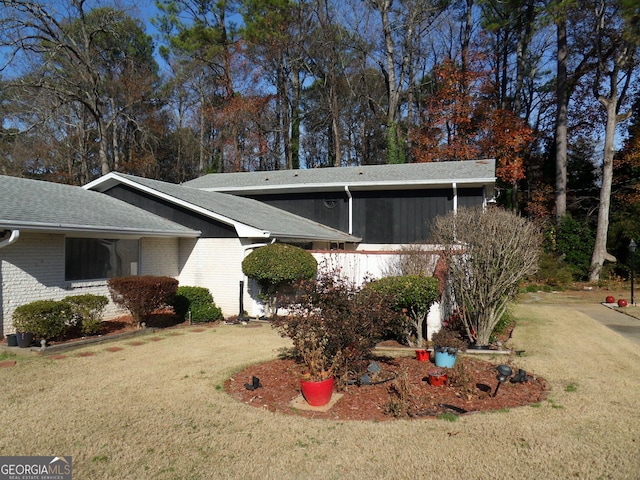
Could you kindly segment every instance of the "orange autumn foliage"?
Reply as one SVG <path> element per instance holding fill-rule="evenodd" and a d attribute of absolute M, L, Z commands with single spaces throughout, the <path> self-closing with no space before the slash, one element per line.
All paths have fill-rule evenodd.
<path fill-rule="evenodd" d="M 464 71 L 452 61 L 447 61 L 434 70 L 434 89 L 425 101 L 421 112 L 422 124 L 412 137 L 415 147 L 413 153 L 417 162 L 427 162 L 451 160 L 469 160 L 483 158 L 495 158 L 497 162 L 497 176 L 506 183 L 513 183 L 525 178 L 524 154 L 533 140 L 532 130 L 526 123 L 511 111 L 497 108 L 492 100 L 489 76 L 487 72 Z"/>

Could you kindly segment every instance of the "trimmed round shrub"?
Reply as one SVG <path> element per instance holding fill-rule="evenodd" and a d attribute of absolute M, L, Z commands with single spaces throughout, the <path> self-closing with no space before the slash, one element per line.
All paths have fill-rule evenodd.
<path fill-rule="evenodd" d="M 267 317 L 275 314 L 277 310 L 277 298 L 284 288 L 302 280 L 309 280 L 315 278 L 317 274 L 317 262 L 313 256 L 304 249 L 283 243 L 275 243 L 256 249 L 242 261 L 242 270 L 244 274 L 258 282 L 261 288 L 261 294 L 265 302 Z"/>
<path fill-rule="evenodd" d="M 191 320 L 197 323 L 221 320 L 223 316 L 221 309 L 216 306 L 213 298 L 209 290 L 203 287 L 187 286 L 179 286 L 173 304 L 174 310 L 183 320 L 191 310 Z"/>
<path fill-rule="evenodd" d="M 58 339 L 63 337 L 74 321 L 73 309 L 67 302 L 50 300 L 39 300 L 17 307 L 13 314 L 13 324 L 15 329 L 19 332 L 29 332 L 33 333 L 34 337 L 47 340 L 52 339 Z"/>
<path fill-rule="evenodd" d="M 242 270 L 245 275 L 258 281 L 262 287 L 267 288 L 284 284 L 290 284 L 296 281 L 314 278 L 317 274 L 317 262 L 311 254 L 303 249 L 292 245 L 281 243 L 274 243 L 269 245 L 258 248 L 246 257 L 242 263 Z"/>
<path fill-rule="evenodd" d="M 109 292 L 114 303 L 128 310 L 131 314 L 135 323 L 139 326 L 145 317 L 149 315 L 155 311 L 172 305 L 178 288 L 178 281 L 174 278 L 163 276 L 129 276 L 111 278 L 108 282 Z"/>
<path fill-rule="evenodd" d="M 212 302 L 211 304 L 201 305 L 197 304 L 192 306 L 191 311 L 191 321 L 195 323 L 199 323 L 212 322 L 220 320 L 223 318 L 222 310 L 214 304 Z"/>

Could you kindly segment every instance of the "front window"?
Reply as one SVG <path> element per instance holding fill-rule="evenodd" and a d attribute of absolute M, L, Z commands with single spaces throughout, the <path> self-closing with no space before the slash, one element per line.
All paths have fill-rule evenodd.
<path fill-rule="evenodd" d="M 139 240 L 79 238 L 66 238 L 65 245 L 65 277 L 66 281 L 101 279 L 138 274 L 139 250 Z"/>

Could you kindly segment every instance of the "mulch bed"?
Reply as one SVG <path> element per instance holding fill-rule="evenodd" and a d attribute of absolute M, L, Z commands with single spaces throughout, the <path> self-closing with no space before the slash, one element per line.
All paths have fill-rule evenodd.
<path fill-rule="evenodd" d="M 327 411 L 295 409 L 290 403 L 300 395 L 300 366 L 290 359 L 280 359 L 248 367 L 226 381 L 225 388 L 234 398 L 248 405 L 280 413 L 315 418 L 342 420 L 373 420 L 380 421 L 403 417 L 416 418 L 435 417 L 444 413 L 458 414 L 518 407 L 542 401 L 546 398 L 548 386 L 544 379 L 528 373 L 528 381 L 523 383 L 504 383 L 498 390 L 497 395 L 493 397 L 497 383 L 496 364 L 470 356 L 458 357 L 465 373 L 457 377 L 462 385 L 456 385 L 454 371 L 460 371 L 458 366 L 448 371 L 449 379 L 447 385 L 436 387 L 430 385 L 426 380 L 429 371 L 437 368 L 431 362 L 420 362 L 414 358 L 407 357 L 374 359 L 383 368 L 378 377 L 384 379 L 406 375 L 404 402 L 397 392 L 403 390 L 403 385 L 398 378 L 383 383 L 368 385 L 348 385 L 344 391 L 339 392 L 345 394 Z M 252 391 L 245 388 L 245 382 L 250 384 L 253 376 L 260 378 L 262 388 Z M 511 365 L 512 369 L 517 372 L 517 366 Z"/>

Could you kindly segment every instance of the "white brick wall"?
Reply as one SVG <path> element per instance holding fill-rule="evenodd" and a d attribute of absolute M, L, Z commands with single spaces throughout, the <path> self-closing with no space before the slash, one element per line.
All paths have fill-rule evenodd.
<path fill-rule="evenodd" d="M 106 280 L 65 282 L 65 236 L 61 234 L 21 233 L 18 241 L 0 250 L 0 278 L 2 285 L 0 292 L 0 324 L 4 336 L 15 331 L 12 324 L 12 314 L 16 307 L 36 300 L 47 299 L 59 300 L 70 295 L 78 295 L 88 293 L 110 297 Z M 179 271 L 178 239 L 146 238 L 141 240 L 141 247 L 139 271 L 145 275 L 164 275 L 178 278 Z M 110 319 L 126 314 L 111 302 L 105 310 L 104 319 Z"/>
<path fill-rule="evenodd" d="M 140 242 L 140 258 L 139 275 L 167 276 L 179 278 L 179 240 L 176 238 L 143 238 Z"/>
<path fill-rule="evenodd" d="M 50 299 L 59 300 L 67 296 L 88 293 L 109 296 L 106 281 L 82 282 L 74 282 L 72 289 L 64 277 L 65 269 L 65 235 L 22 232 L 18 241 L 0 250 L 0 275 L 3 283 L 0 292 L 2 335 L 15 332 L 12 323 L 12 314 L 16 307 L 37 300 Z M 111 303 L 105 312 L 105 318 L 110 318 L 123 314 Z"/>
<path fill-rule="evenodd" d="M 207 239 L 180 239 L 180 268 L 181 272 L 179 278 L 180 285 L 205 287 L 209 289 L 217 306 L 221 308 L 225 317 L 239 314 L 239 283 L 243 278 L 241 267 L 244 250 L 239 239 L 235 238 L 222 239 L 218 238 L 211 238 Z M 250 298 L 245 291 L 245 310 L 250 305 Z"/>
<path fill-rule="evenodd" d="M 236 238 L 222 239 L 188 239 L 146 238 L 141 240 L 139 273 L 143 275 L 165 275 L 177 278 L 182 285 L 207 287 L 226 317 L 239 314 L 239 282 L 244 281 L 243 299 L 245 311 L 251 316 L 263 315 L 262 303 L 258 299 L 258 285 L 244 276 L 241 267 L 242 261 L 257 245 L 251 245 Z M 0 278 L 2 285 L 0 292 L 0 323 L 3 335 L 14 332 L 10 317 L 17 306 L 41 299 L 61 299 L 66 296 L 87 293 L 109 296 L 106 280 L 82 282 L 67 282 L 64 278 L 64 235 L 32 233 L 22 232 L 18 241 L 0 250 Z M 365 276 L 380 277 L 394 252 L 354 252 L 337 254 L 333 252 L 318 252 L 314 254 L 318 260 L 327 259 L 334 266 L 339 266 L 355 280 L 360 281 Z M 110 302 L 105 312 L 105 320 L 125 314 Z M 439 317 L 440 312 L 430 312 L 430 318 Z M 429 325 L 437 326 L 439 322 L 434 318 Z"/>

